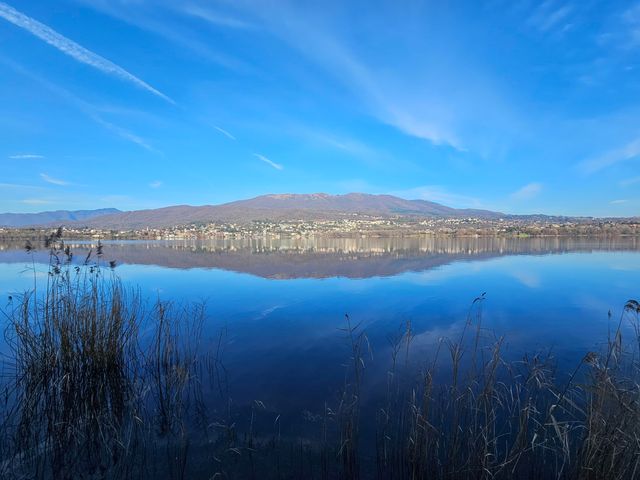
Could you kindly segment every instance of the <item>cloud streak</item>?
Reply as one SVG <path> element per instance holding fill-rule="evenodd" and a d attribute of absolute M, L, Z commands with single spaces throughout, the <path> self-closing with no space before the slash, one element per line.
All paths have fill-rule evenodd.
<path fill-rule="evenodd" d="M 217 26 L 238 29 L 242 29 L 253 28 L 253 26 L 246 22 L 229 16 L 223 15 L 217 12 L 204 8 L 199 7 L 195 5 L 185 5 L 182 10 L 183 13 L 203 20 L 209 23 Z"/>
<path fill-rule="evenodd" d="M 55 185 L 62 186 L 66 186 L 70 185 L 70 182 L 69 182 L 49 176 L 49 175 L 44 173 L 40 173 L 40 177 L 46 182 Z"/>
<path fill-rule="evenodd" d="M 163 184 L 163 182 L 159 180 L 157 180 L 150 183 L 149 182 L 149 187 L 152 188 L 156 189 L 161 187 Z"/>
<path fill-rule="evenodd" d="M 528 200 L 533 198 L 537 196 L 541 191 L 543 187 L 541 183 L 533 182 L 526 185 L 514 192 L 510 195 L 511 199 L 520 201 L 521 200 Z"/>
<path fill-rule="evenodd" d="M 635 48 L 640 44 L 640 4 L 637 3 L 626 11 L 624 12 L 623 16 L 623 20 L 625 25 L 628 29 L 628 38 Z"/>
<path fill-rule="evenodd" d="M 122 138 L 150 151 L 158 154 L 162 153 L 149 144 L 146 140 L 131 132 L 119 126 L 105 120 L 97 113 L 98 109 L 64 88 L 54 84 L 29 72 L 22 67 L 14 63 L 0 57 L 0 62 L 6 63 L 17 72 L 38 83 L 47 89 L 60 97 L 65 99 L 75 106 L 85 115 L 93 121 Z"/>
<path fill-rule="evenodd" d="M 45 205 L 53 203 L 52 201 L 44 199 L 32 198 L 28 198 L 30 199 L 24 199 L 20 202 L 28 205 Z"/>
<path fill-rule="evenodd" d="M 440 146 L 448 146 L 461 151 L 465 149 L 453 128 L 448 108 L 437 106 L 435 95 L 416 103 L 416 97 L 425 98 L 428 91 L 423 90 L 407 93 L 405 80 L 401 81 L 402 89 L 394 82 L 385 82 L 380 76 L 377 69 L 367 63 L 351 49 L 336 31 L 323 26 L 312 18 L 312 14 L 303 10 L 281 4 L 274 15 L 274 9 L 261 7 L 259 2 L 246 4 L 253 15 L 259 15 L 265 28 L 269 29 L 273 35 L 285 41 L 290 47 L 299 51 L 324 69 L 337 80 L 348 88 L 357 100 L 363 104 L 370 114 L 381 122 L 397 129 L 407 135 L 423 139 Z"/>
<path fill-rule="evenodd" d="M 12 159 L 42 159 L 46 158 L 42 155 L 36 154 L 14 154 L 16 155 L 11 155 L 7 158 Z"/>
<path fill-rule="evenodd" d="M 640 176 L 636 176 L 638 177 L 633 177 L 625 179 L 620 181 L 619 184 L 622 187 L 627 187 L 636 184 L 640 183 Z"/>
<path fill-rule="evenodd" d="M 38 38 L 79 62 L 90 66 L 106 74 L 128 82 L 170 103 L 176 105 L 173 100 L 147 83 L 111 61 L 89 50 L 70 39 L 65 37 L 46 25 L 20 12 L 7 4 L 0 2 L 0 16 L 9 22 L 27 31 Z"/>
<path fill-rule="evenodd" d="M 133 143 L 153 153 L 161 153 L 153 147 L 142 138 L 117 125 L 115 125 L 105 120 L 93 112 L 86 111 L 87 115 L 97 123 L 109 130 L 110 130 L 120 137 Z"/>
<path fill-rule="evenodd" d="M 542 2 L 527 22 L 542 33 L 546 33 L 565 21 L 570 14 L 572 13 L 573 7 L 569 5 L 564 5 L 557 8 L 554 8 L 553 2 Z"/>
<path fill-rule="evenodd" d="M 226 130 L 218 126 L 215 126 L 214 124 L 213 128 L 228 138 L 235 141 L 236 140 L 237 140 L 235 136 L 234 136 Z"/>
<path fill-rule="evenodd" d="M 411 200 L 419 199 L 439 203 L 448 207 L 461 208 L 482 208 L 482 202 L 478 199 L 473 197 L 452 192 L 443 186 L 439 185 L 425 185 L 405 190 L 388 192 L 392 195 Z"/>
<path fill-rule="evenodd" d="M 42 190 L 44 187 L 32 185 L 28 185 L 11 183 L 0 183 L 0 188 L 22 189 Z"/>
<path fill-rule="evenodd" d="M 587 174 L 592 174 L 621 162 L 631 160 L 640 156 L 640 138 L 637 138 L 620 148 L 612 150 L 594 158 L 582 162 L 579 166 L 580 170 Z"/>
<path fill-rule="evenodd" d="M 283 165 L 274 162 L 268 158 L 263 155 L 256 153 L 254 153 L 255 158 L 256 157 L 273 168 L 277 170 L 282 170 L 284 169 Z"/>

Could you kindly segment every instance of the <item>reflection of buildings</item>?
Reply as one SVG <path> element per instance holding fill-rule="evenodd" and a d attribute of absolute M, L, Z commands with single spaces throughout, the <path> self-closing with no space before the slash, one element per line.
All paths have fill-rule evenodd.
<path fill-rule="evenodd" d="M 419 237 L 345 237 L 333 238 L 324 236 L 296 238 L 282 238 L 266 236 L 261 238 L 246 238 L 240 239 L 226 238 L 202 240 L 137 241 L 123 243 L 149 249 L 153 248 L 210 252 L 244 252 L 254 254 L 276 252 L 299 254 L 310 253 L 326 253 L 383 255 L 396 254 L 481 254 L 485 253 L 508 254 L 526 253 L 531 254 L 557 253 L 573 251 L 614 250 L 640 250 L 640 237 L 544 237 L 524 238 L 502 237 L 465 237 L 461 238 L 425 236 Z M 96 242 L 66 242 L 73 247 L 91 245 L 95 246 Z M 124 245 L 119 242 L 115 242 L 111 245 Z"/>
<path fill-rule="evenodd" d="M 314 237 L 302 238 L 281 238 L 265 236 L 260 238 L 162 241 L 128 241 L 104 242 L 104 260 L 115 260 L 120 264 L 157 265 L 172 268 L 215 268 L 247 273 L 270 278 L 306 278 L 340 276 L 355 278 L 395 275 L 407 271 L 420 271 L 461 260 L 479 260 L 510 255 L 531 255 L 602 251 L 640 251 L 640 237 L 558 237 L 516 238 L 496 237 L 462 238 L 426 236 L 422 237 L 348 238 Z M 26 261 L 26 254 L 22 251 L 23 243 L 0 244 L 0 262 Z M 97 241 L 70 241 L 66 242 L 76 254 L 76 259 L 83 260 L 90 248 L 95 252 Z M 47 252 L 41 249 L 34 253 L 38 261 L 48 262 Z"/>

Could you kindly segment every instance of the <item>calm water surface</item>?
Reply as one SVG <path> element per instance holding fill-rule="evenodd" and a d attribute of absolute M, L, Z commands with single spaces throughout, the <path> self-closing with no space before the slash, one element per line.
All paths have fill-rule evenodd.
<path fill-rule="evenodd" d="M 389 360 L 389 338 L 408 320 L 415 335 L 412 358 L 416 365 L 425 361 L 440 337 L 454 337 L 460 332 L 473 299 L 486 291 L 482 320 L 488 335 L 506 336 L 506 355 L 516 358 L 527 352 L 552 350 L 561 367 L 572 365 L 590 350 L 605 342 L 609 325 L 617 320 L 627 299 L 640 298 L 640 238 L 597 239 L 461 239 L 403 238 L 385 239 L 325 238 L 194 241 L 155 241 L 105 242 L 104 261 L 117 260 L 116 272 L 125 283 L 139 287 L 145 298 L 187 302 L 206 301 L 205 343 L 216 343 L 221 329 L 226 329 L 224 361 L 233 397 L 239 403 L 258 398 L 279 413 L 321 409 L 322 402 L 334 394 L 344 374 L 344 364 L 349 354 L 342 330 L 345 312 L 366 330 L 372 349 L 365 386 L 374 393 Z M 0 301 L 33 287 L 32 261 L 39 279 L 46 278 L 46 251 L 28 255 L 19 243 L 0 244 Z M 81 241 L 71 242 L 77 258 L 83 258 L 94 243 Z"/>

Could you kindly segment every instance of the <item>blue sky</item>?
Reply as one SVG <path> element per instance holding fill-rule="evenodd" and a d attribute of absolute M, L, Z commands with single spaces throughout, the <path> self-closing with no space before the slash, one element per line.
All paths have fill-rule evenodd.
<path fill-rule="evenodd" d="M 389 193 L 408 198 L 423 198 L 456 207 L 488 208 L 513 213 L 625 216 L 640 214 L 640 2 L 547 1 L 433 2 L 330 1 L 322 2 L 178 0 L 59 0 L 52 2 L 0 1 L 0 211 L 21 212 L 110 207 L 134 209 L 180 204 L 213 204 L 269 193 L 352 192 Z"/>

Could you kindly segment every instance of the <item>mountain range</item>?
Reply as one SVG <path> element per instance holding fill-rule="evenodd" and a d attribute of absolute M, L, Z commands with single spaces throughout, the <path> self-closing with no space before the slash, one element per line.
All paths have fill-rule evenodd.
<path fill-rule="evenodd" d="M 61 210 L 36 213 L 0 213 L 0 226 L 9 227 L 24 227 L 40 225 L 48 225 L 56 223 L 63 224 L 67 224 L 88 221 L 94 218 L 122 213 L 120 210 L 113 208 L 105 208 L 94 210 L 79 210 L 75 211 Z"/>
<path fill-rule="evenodd" d="M 15 227 L 65 225 L 65 226 L 123 229 L 170 227 L 175 225 L 198 224 L 213 222 L 225 222 L 246 223 L 258 220 L 333 220 L 353 217 L 359 215 L 382 218 L 402 217 L 411 218 L 471 218 L 494 219 L 507 216 L 503 213 L 476 209 L 456 209 L 425 200 L 408 200 L 389 195 L 378 195 L 358 193 L 335 195 L 317 193 L 315 194 L 273 194 L 217 205 L 192 206 L 180 205 L 154 209 L 127 211 L 122 211 L 111 208 L 96 210 L 41 212 L 32 214 L 20 214 L 14 213 L 0 214 L 0 226 Z"/>

